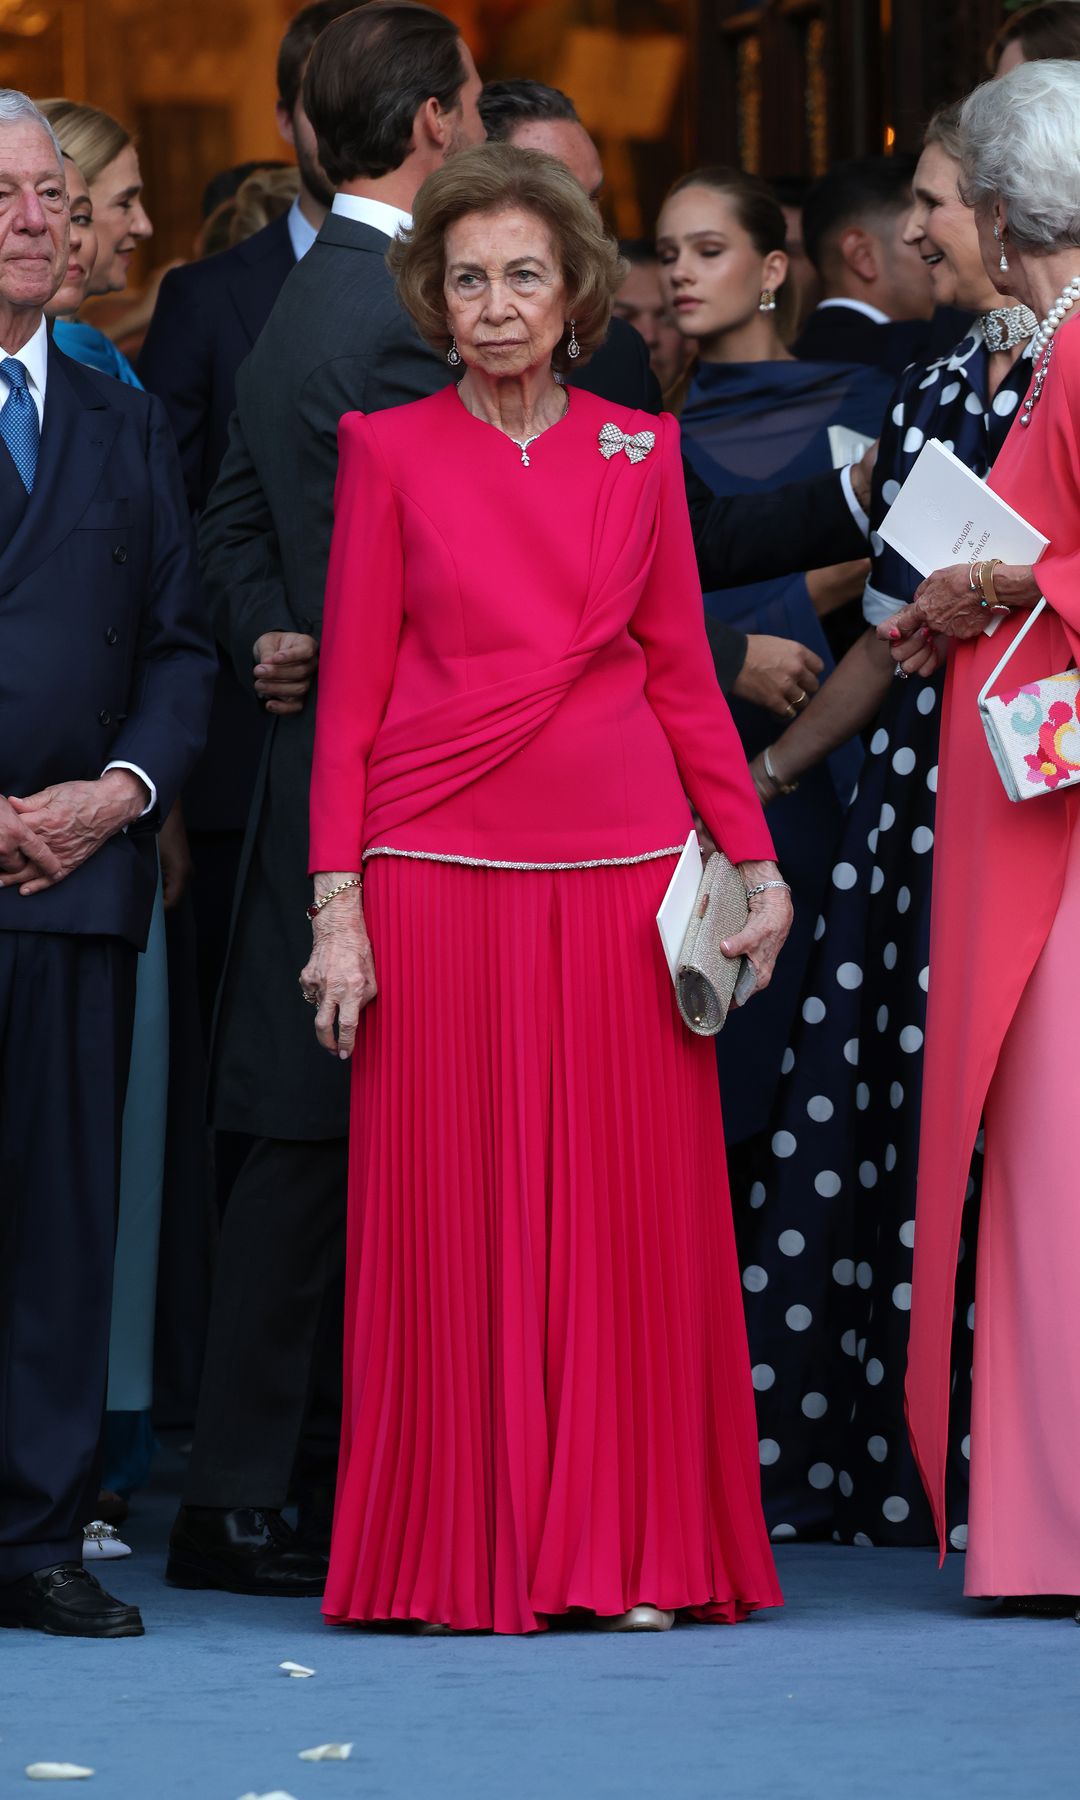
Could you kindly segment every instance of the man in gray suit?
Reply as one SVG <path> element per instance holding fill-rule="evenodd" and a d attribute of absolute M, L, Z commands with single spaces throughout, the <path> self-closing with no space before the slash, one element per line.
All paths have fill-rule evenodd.
<path fill-rule="evenodd" d="M 252 680 L 272 721 L 249 821 L 212 1055 L 211 1100 L 214 1126 L 256 1138 L 232 1193 L 224 1222 L 193 1455 L 170 1547 L 167 1576 L 174 1583 L 262 1595 L 320 1593 L 326 1566 L 321 1544 L 292 1535 L 282 1518 L 311 1396 L 321 1315 L 339 1312 L 347 1175 L 348 1069 L 318 1050 L 296 978 L 308 955 L 307 804 L 316 708 L 311 694 L 332 525 L 338 422 L 344 411 L 374 411 L 430 394 L 452 373 L 421 341 L 397 302 L 384 254 L 424 178 L 457 150 L 485 139 L 476 104 L 481 84 L 470 54 L 450 19 L 416 4 L 371 4 L 334 21 L 318 38 L 308 65 L 303 98 L 336 199 L 312 249 L 289 275 L 262 335 L 240 372 L 228 451 L 200 527 L 202 573 L 217 632 L 245 684 Z M 326 1407 L 327 1461 L 336 1451 L 337 1419 Z"/>

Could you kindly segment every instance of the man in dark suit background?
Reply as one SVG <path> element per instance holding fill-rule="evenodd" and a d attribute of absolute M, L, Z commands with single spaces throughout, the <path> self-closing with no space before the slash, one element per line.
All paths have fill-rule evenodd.
<path fill-rule="evenodd" d="M 235 404 L 236 373 L 268 319 L 287 275 L 314 242 L 333 198 L 315 151 L 314 135 L 302 103 L 302 80 L 311 48 L 322 29 L 353 6 L 356 0 L 315 0 L 292 18 L 278 52 L 276 118 L 281 135 L 295 150 L 301 188 L 289 211 L 247 240 L 215 256 L 180 267 L 165 276 L 138 364 L 140 379 L 164 403 L 179 444 L 187 494 L 193 514 L 200 515 L 219 471 Z M 267 727 L 249 679 L 241 684 L 228 658 L 222 655 L 206 747 L 183 793 L 184 812 L 196 873 L 193 892 L 198 940 L 201 1007 L 207 1032 L 225 954 L 230 908 L 247 817 Z M 289 680 L 288 642 L 276 646 L 283 680 Z"/>
<path fill-rule="evenodd" d="M 50 342 L 42 310 L 63 279 L 68 253 L 68 209 L 60 151 L 49 125 L 24 94 L 0 91 L 0 594 L 4 615 L 3 703 L 0 715 L 0 938 L 0 1623 L 64 1635 L 112 1637 L 142 1633 L 139 1611 L 110 1597 L 81 1565 L 82 1525 L 93 1514 L 99 1483 L 98 1449 L 105 1401 L 122 1112 L 130 1053 L 137 955 L 148 934 L 157 876 L 154 833 L 196 758 L 208 713 L 215 658 L 197 593 L 191 532 L 174 441 L 159 401 L 66 359 Z"/>
<path fill-rule="evenodd" d="M 281 1519 L 307 1408 L 319 1320 L 326 1294 L 340 1295 L 347 1172 L 348 1070 L 318 1050 L 297 981 L 310 950 L 306 868 L 314 696 L 300 691 L 267 693 L 272 722 L 250 817 L 212 1056 L 211 1101 L 214 1125 L 255 1138 L 225 1213 L 192 1461 L 170 1547 L 169 1580 L 251 1593 L 319 1593 L 326 1561 L 296 1543 Z M 307 638 L 314 663 L 329 549 L 340 415 L 352 409 L 375 410 L 430 394 L 453 373 L 420 339 L 398 304 L 384 255 L 422 180 L 456 150 L 484 139 L 476 107 L 480 81 L 455 23 L 422 6 L 376 4 L 357 9 L 328 26 L 311 51 L 303 104 L 317 133 L 319 159 L 338 192 L 314 247 L 291 273 L 237 384 L 237 410 L 221 475 L 202 518 L 203 581 L 218 630 L 241 679 L 267 690 L 266 645 L 283 631 Z"/>
<path fill-rule="evenodd" d="M 909 363 L 925 353 L 934 306 L 929 277 L 917 248 L 904 240 L 904 228 L 911 206 L 916 157 L 899 153 L 892 156 L 869 156 L 835 164 L 810 190 L 803 206 L 803 233 L 806 251 L 821 280 L 822 297 L 791 347 L 797 357 L 818 362 L 871 365 L 898 376 Z"/>

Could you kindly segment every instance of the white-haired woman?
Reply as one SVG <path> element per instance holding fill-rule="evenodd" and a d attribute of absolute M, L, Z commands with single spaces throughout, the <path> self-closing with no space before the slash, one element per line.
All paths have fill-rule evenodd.
<path fill-rule="evenodd" d="M 1080 1337 L 1073 1324 L 1080 1267 L 1080 1207 L 1076 1205 L 1075 1062 L 1068 1046 L 1080 999 L 1080 791 L 1061 786 L 1080 764 L 1079 726 L 1039 726 L 1032 695 L 1027 780 L 1040 805 L 1011 805 L 984 741 L 975 696 L 1041 596 L 1050 602 L 1010 665 L 1005 685 L 1013 693 L 1080 658 L 1080 260 L 1080 65 L 1051 60 L 1024 65 L 971 94 L 961 113 L 962 189 L 975 215 L 984 262 L 996 285 L 1037 314 L 1033 383 L 989 478 L 993 488 L 1051 540 L 1037 567 L 963 565 L 938 571 L 922 584 L 912 605 L 880 628 L 908 673 L 931 666 L 936 652 L 923 627 L 953 639 L 942 726 L 931 968 L 908 1384 L 909 1416 L 916 1455 L 940 1526 L 943 1519 L 953 1293 L 964 1186 L 981 1115 L 985 1122 L 985 1173 L 978 1253 L 967 1593 L 1004 1596 L 1023 1610 L 1075 1612 L 1080 1602 L 1080 1493 L 1074 1448 L 1080 1423 Z M 997 635 L 987 638 L 985 601 L 1009 609 Z"/>

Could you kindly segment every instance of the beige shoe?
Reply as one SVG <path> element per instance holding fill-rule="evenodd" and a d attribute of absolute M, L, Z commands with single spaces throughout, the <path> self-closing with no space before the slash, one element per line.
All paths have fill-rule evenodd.
<path fill-rule="evenodd" d="M 595 1623 L 597 1629 L 609 1632 L 662 1632 L 670 1630 L 674 1626 L 675 1612 L 663 1610 L 649 1604 L 639 1604 L 622 1615 L 608 1616 L 597 1616 Z"/>

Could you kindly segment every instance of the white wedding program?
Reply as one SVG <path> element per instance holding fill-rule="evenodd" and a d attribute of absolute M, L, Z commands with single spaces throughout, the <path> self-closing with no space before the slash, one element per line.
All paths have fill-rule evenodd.
<path fill-rule="evenodd" d="M 657 922 L 667 962 L 673 982 L 677 976 L 680 951 L 688 928 L 703 873 L 703 863 L 696 830 L 690 833 L 675 869 L 657 915 Z"/>
<path fill-rule="evenodd" d="M 994 558 L 1010 564 L 1032 565 L 1040 558 L 1049 541 L 939 441 L 931 438 L 924 446 L 878 530 L 881 537 L 925 577 L 935 571 L 961 563 Z"/>

